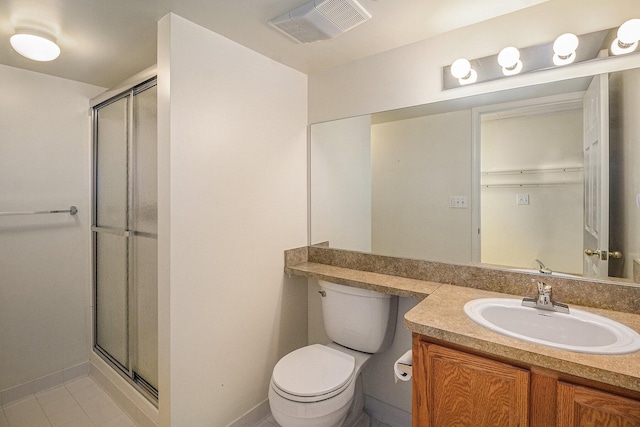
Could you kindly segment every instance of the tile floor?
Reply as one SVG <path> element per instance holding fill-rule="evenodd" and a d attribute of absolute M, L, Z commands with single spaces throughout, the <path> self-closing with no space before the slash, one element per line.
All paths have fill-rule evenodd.
<path fill-rule="evenodd" d="M 0 427 L 127 427 L 135 427 L 136 425 L 90 377 L 85 376 L 52 389 L 39 393 L 27 398 L 0 408 Z"/>
<path fill-rule="evenodd" d="M 0 427 L 136 427 L 135 423 L 124 413 L 92 378 L 85 376 L 52 389 L 38 393 L 27 398 L 0 408 Z M 273 416 L 269 415 L 254 427 L 279 427 Z M 372 418 L 370 427 L 390 427 Z"/>

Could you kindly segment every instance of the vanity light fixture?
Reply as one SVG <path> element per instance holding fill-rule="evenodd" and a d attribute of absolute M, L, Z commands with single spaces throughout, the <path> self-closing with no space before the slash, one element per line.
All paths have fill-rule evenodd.
<path fill-rule="evenodd" d="M 463 85 L 475 83 L 487 82 L 523 74 L 553 69 L 577 63 L 583 63 L 604 59 L 608 56 L 621 55 L 640 55 L 640 19 L 635 18 L 626 20 L 620 27 L 609 28 L 579 35 L 568 33 L 562 34 L 554 40 L 531 46 L 526 46 L 517 48 L 512 46 L 506 47 L 496 54 L 478 58 L 468 59 L 458 59 L 451 64 L 442 67 L 442 86 L 443 90 L 458 88 Z M 610 55 L 603 55 L 603 51 L 607 51 Z"/>
<path fill-rule="evenodd" d="M 574 33 L 566 33 L 559 36 L 555 41 L 553 45 L 554 54 L 553 59 L 554 64 L 558 66 L 570 64 L 574 62 L 576 58 L 576 50 L 579 44 L 579 39 Z"/>
<path fill-rule="evenodd" d="M 56 39 L 50 34 L 41 30 L 24 27 L 17 27 L 14 35 L 10 39 L 11 46 L 21 55 L 29 59 L 37 61 L 50 61 L 56 59 L 60 54 L 60 48 L 56 43 Z"/>
<path fill-rule="evenodd" d="M 463 85 L 474 83 L 477 81 L 477 72 L 472 68 L 470 63 L 467 59 L 459 58 L 452 63 L 451 68 L 451 74 L 458 79 L 459 83 Z"/>
<path fill-rule="evenodd" d="M 632 52 L 637 48 L 640 37 L 640 19 L 630 19 L 622 24 L 617 31 L 617 36 L 611 46 L 611 51 L 615 56 Z"/>
<path fill-rule="evenodd" d="M 499 64 L 502 68 L 502 71 L 505 76 L 514 75 L 519 73 L 522 71 L 523 65 L 522 61 L 520 59 L 520 53 L 518 49 L 514 47 L 507 47 L 502 49 L 497 58 Z"/>

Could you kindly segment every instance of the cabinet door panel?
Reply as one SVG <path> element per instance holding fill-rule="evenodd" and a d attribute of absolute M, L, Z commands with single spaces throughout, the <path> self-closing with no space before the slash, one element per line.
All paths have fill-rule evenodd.
<path fill-rule="evenodd" d="M 428 425 L 432 427 L 457 426 L 465 427 L 528 426 L 529 372 L 509 365 L 438 346 L 421 343 L 426 346 L 426 368 L 427 374 L 426 397 Z"/>
<path fill-rule="evenodd" d="M 587 388 L 560 382 L 558 386 L 557 427 L 640 427 L 640 402 L 611 394 Z"/>

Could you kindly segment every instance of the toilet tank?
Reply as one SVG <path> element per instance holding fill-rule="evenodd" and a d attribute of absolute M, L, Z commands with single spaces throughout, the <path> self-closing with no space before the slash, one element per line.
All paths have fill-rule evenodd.
<path fill-rule="evenodd" d="M 375 353 L 385 351 L 393 340 L 396 323 L 398 297 L 354 287 L 340 285 L 319 280 L 322 296 L 322 309 L 324 324 L 327 334 L 333 342 L 354 350 L 369 353 Z"/>

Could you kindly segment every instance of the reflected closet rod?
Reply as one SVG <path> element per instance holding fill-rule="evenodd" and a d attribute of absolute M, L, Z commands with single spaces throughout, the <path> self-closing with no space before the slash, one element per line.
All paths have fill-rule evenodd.
<path fill-rule="evenodd" d="M 0 212 L 0 216 L 24 215 L 50 214 L 61 213 L 69 213 L 72 215 L 76 215 L 78 211 L 77 206 L 70 206 L 70 208 L 66 210 L 61 210 L 39 211 L 28 211 L 6 212 Z"/>

